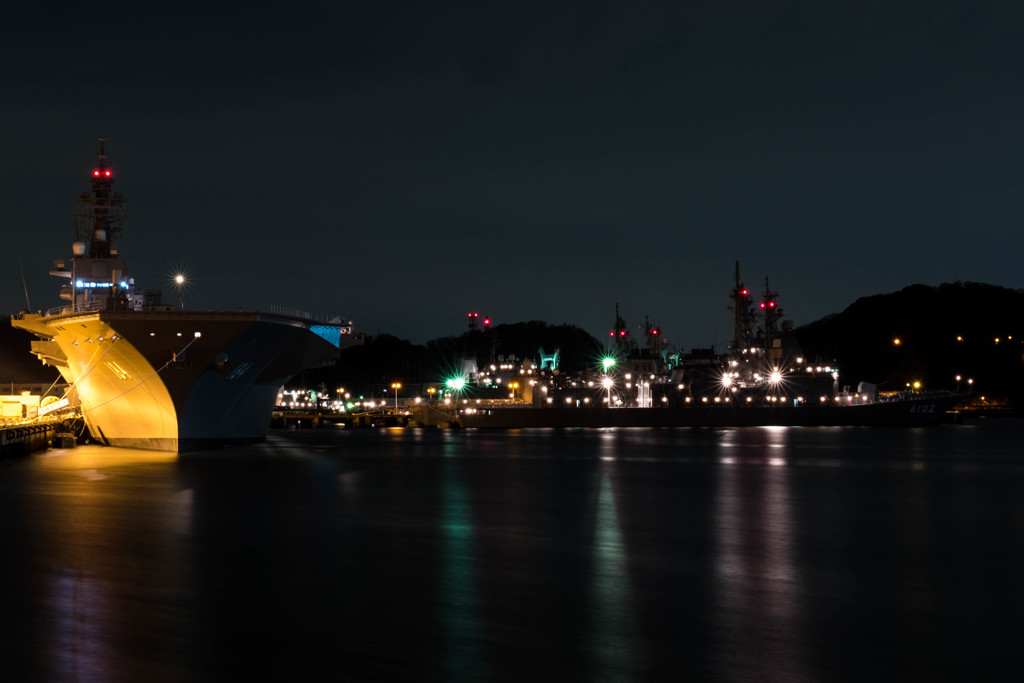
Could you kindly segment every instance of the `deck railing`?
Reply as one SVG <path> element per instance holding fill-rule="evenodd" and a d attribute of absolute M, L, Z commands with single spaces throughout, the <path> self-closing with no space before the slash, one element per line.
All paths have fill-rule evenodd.
<path fill-rule="evenodd" d="M 48 309 L 45 313 L 46 317 L 71 314 L 77 312 L 94 312 L 102 309 L 105 302 L 99 301 L 91 301 L 93 302 L 80 303 L 74 306 L 68 305 L 55 307 Z"/>
<path fill-rule="evenodd" d="M 287 316 L 313 322 L 346 326 L 350 324 L 335 314 L 314 314 L 295 308 L 271 305 L 262 310 L 275 315 Z M 126 310 L 117 308 L 112 309 L 108 301 L 103 300 L 79 303 L 75 306 L 67 305 L 53 307 L 45 311 L 44 317 L 61 316 L 84 312 L 94 312 L 104 310 Z M 21 313 L 13 316 L 20 319 Z"/>

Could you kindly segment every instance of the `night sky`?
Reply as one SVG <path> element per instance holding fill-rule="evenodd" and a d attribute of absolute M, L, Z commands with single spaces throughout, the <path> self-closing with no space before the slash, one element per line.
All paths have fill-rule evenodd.
<path fill-rule="evenodd" d="M 616 301 L 633 329 L 648 315 L 676 345 L 724 347 L 732 333 L 728 299 L 736 259 L 748 286 L 759 292 L 767 275 L 788 318 L 798 326 L 843 309 L 859 297 L 959 279 L 1023 288 L 1024 144 L 1024 2 L 680 2 L 238 3 L 63 3 L 52 0 L 5 10 L 0 73 L 2 230 L 0 312 L 26 308 L 22 270 L 33 310 L 59 304 L 51 261 L 71 253 L 73 199 L 88 186 L 99 136 L 106 136 L 109 161 L 131 210 L 121 247 L 137 283 L 174 297 L 170 279 L 179 268 L 187 274 L 186 307 L 208 309 L 290 307 L 352 319 L 360 332 L 389 332 L 416 342 L 463 332 L 468 310 L 502 323 L 529 320 L 576 324 L 601 338 L 613 324 Z"/>

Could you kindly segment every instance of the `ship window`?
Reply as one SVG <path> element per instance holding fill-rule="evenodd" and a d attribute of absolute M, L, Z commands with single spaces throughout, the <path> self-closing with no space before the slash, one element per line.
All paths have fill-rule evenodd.
<path fill-rule="evenodd" d="M 231 373 L 227 375 L 227 379 L 231 379 L 232 380 L 240 378 L 253 364 L 249 362 L 243 362 L 233 369 Z"/>
<path fill-rule="evenodd" d="M 131 375 L 124 370 L 120 365 L 113 361 L 106 361 L 105 364 L 117 377 L 123 380 L 131 380 Z"/>

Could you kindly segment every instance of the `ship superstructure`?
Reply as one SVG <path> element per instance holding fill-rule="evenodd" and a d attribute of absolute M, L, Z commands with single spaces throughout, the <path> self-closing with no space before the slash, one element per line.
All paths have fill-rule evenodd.
<path fill-rule="evenodd" d="M 162 303 L 158 290 L 138 290 L 117 245 L 126 216 L 126 200 L 112 190 L 114 175 L 106 160 L 104 141 L 101 137 L 98 162 L 91 174 L 92 189 L 76 199 L 76 239 L 71 259 L 58 259 L 51 274 L 68 280 L 59 295 L 68 304 L 36 314 L 25 312 L 12 317 L 12 325 L 37 335 L 31 349 L 44 364 L 55 366 L 72 388 L 68 398 L 79 403 L 84 420 L 93 438 L 110 445 L 182 452 L 265 438 L 278 388 L 303 369 L 334 363 L 339 349 L 325 340 L 321 325 L 300 317 L 262 312 L 206 312 L 178 310 Z"/>
<path fill-rule="evenodd" d="M 779 303 L 779 293 L 771 289 L 767 277 L 759 302 L 742 282 L 737 261 L 730 301 L 735 327 L 728 351 L 720 356 L 713 349 L 694 349 L 688 354 L 662 352 L 665 342 L 658 327 L 646 318 L 642 329 L 646 342 L 642 348 L 633 340 L 616 304 L 616 322 L 609 334 L 610 343 L 599 367 L 582 376 L 539 372 L 529 380 L 532 398 L 519 405 L 477 399 L 471 404 L 467 401 L 442 417 L 450 423 L 479 428 L 565 427 L 697 427 L 867 425 L 920 425 L 953 418 L 950 413 L 961 397 L 951 392 L 909 392 L 881 398 L 874 386 L 861 382 L 855 392 L 839 384 L 839 370 L 832 362 L 806 359 Z M 428 424 L 432 414 L 420 411 L 414 419 Z"/>

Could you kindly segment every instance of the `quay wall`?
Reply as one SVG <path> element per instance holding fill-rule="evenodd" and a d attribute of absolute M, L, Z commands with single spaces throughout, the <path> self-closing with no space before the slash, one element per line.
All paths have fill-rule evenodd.
<path fill-rule="evenodd" d="M 0 457 L 7 458 L 27 455 L 34 452 L 46 450 L 54 436 L 58 425 L 51 423 L 46 424 L 6 427 L 0 428 Z"/>

